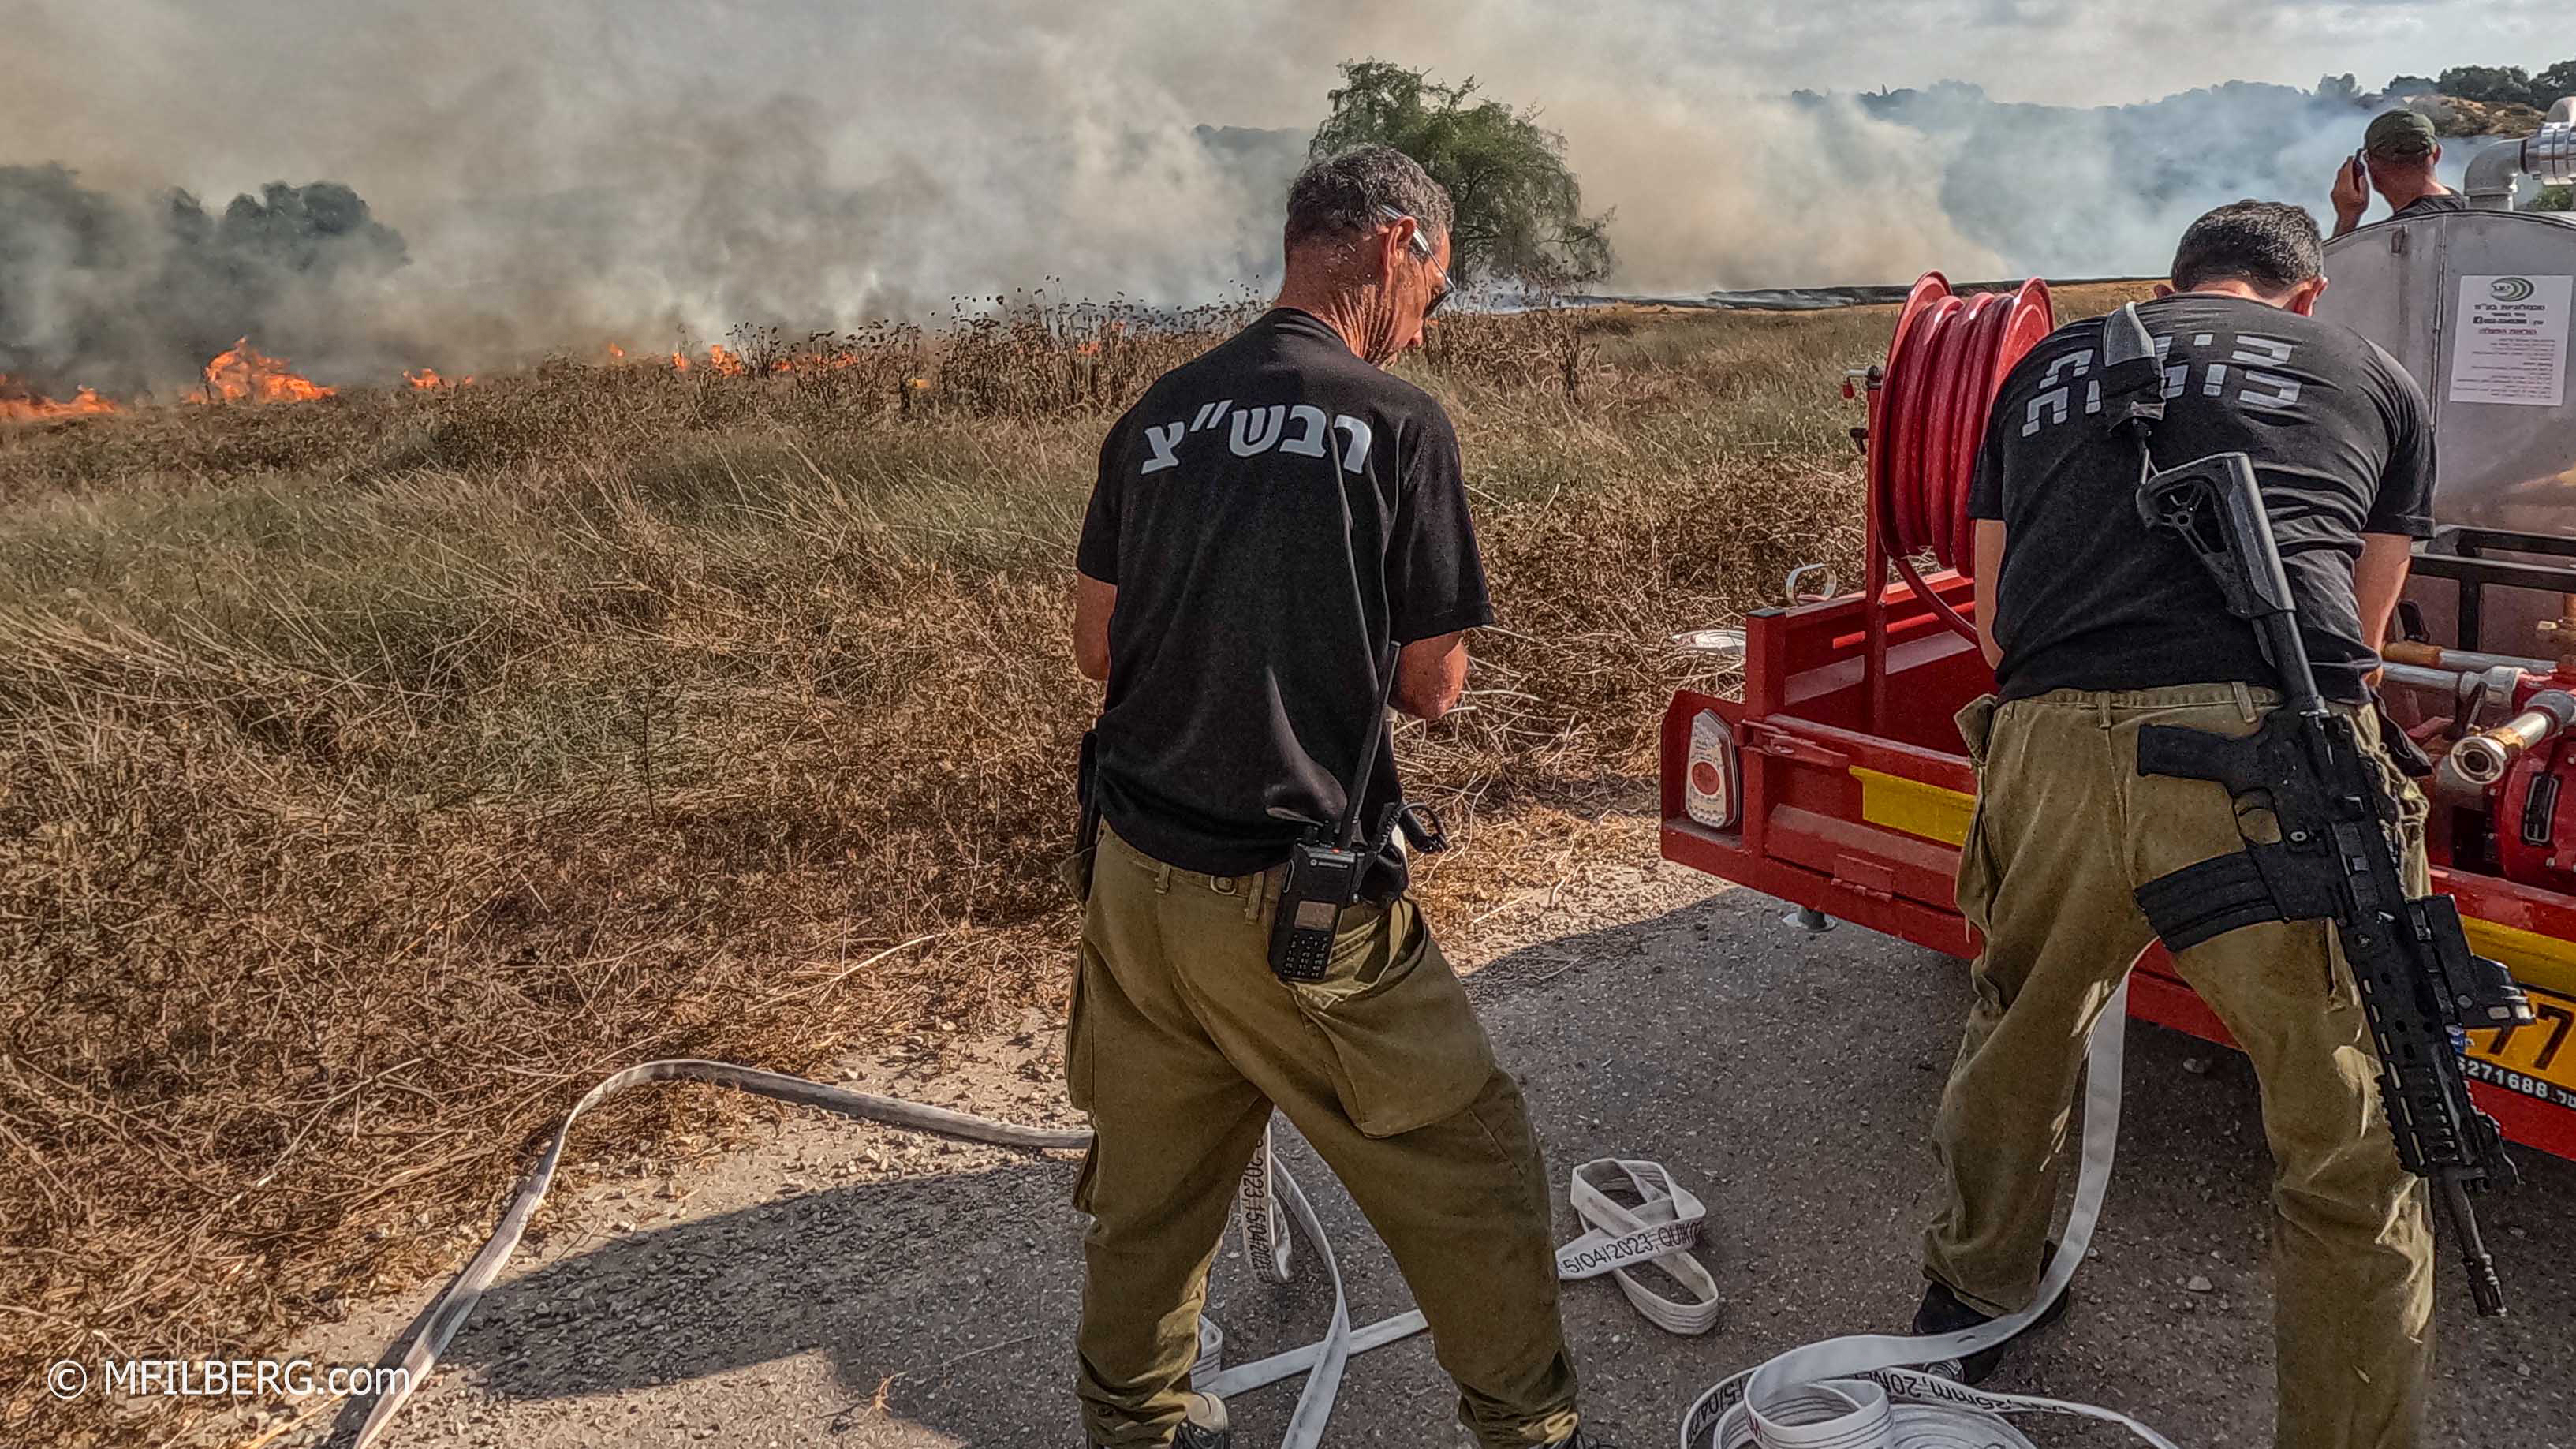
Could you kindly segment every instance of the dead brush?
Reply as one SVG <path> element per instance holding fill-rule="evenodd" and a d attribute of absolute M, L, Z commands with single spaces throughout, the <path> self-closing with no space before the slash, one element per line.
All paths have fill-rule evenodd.
<path fill-rule="evenodd" d="M 0 1285 L 7 1438 L 15 1443 L 162 1442 L 189 1427 L 166 1403 L 112 1418 L 36 1388 L 54 1358 L 261 1353 L 309 1322 L 454 1268 L 542 1127 L 598 1075 L 646 1057 L 685 1053 L 811 1071 L 847 1050 L 997 1023 L 1060 1003 L 1072 914 L 1049 874 L 1069 826 L 1072 749 L 1098 697 L 1069 664 L 1064 577 L 1105 425 L 1156 373 L 1210 345 L 1240 308 L 1172 319 L 1047 301 L 958 333 L 892 326 L 781 343 L 768 369 L 734 376 L 566 361 L 456 389 L 368 391 L 277 409 L 168 408 L 0 431 Z M 1468 699 L 1448 723 L 1397 737 L 1413 789 L 1450 811 L 1464 848 L 1424 870 L 1424 897 L 1458 938 L 1504 906 L 1539 909 L 1592 849 L 1644 850 L 1654 724 L 1670 688 L 1701 666 L 1665 640 L 1773 601 L 1791 565 L 1857 558 L 1858 496 L 1839 371 L 1882 346 L 1886 313 L 1814 317 L 1457 318 L 1411 371 L 1457 414 L 1501 625 L 1480 635 Z M 690 1088 L 616 1100 L 579 1134 L 578 1164 L 670 1167 L 739 1131 L 745 1108 Z"/>
<path fill-rule="evenodd" d="M 1580 406 L 1584 383 L 1599 358 L 1593 334 L 1601 322 L 1596 309 L 1542 306 L 1520 313 L 1442 315 L 1425 332 L 1424 349 L 1429 365 L 1454 378 L 1519 388 L 1559 387 L 1568 403 Z"/>

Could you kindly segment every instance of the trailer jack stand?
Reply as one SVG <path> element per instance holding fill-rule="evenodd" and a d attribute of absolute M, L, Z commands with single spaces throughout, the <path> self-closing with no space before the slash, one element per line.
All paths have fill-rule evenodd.
<path fill-rule="evenodd" d="M 1784 923 L 1812 934 L 1820 934 L 1833 928 L 1834 920 L 1812 907 L 1796 906 L 1783 919 Z"/>

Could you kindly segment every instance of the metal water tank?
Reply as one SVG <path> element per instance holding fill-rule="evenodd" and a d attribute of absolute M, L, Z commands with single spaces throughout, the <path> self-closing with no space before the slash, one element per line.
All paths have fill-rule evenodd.
<path fill-rule="evenodd" d="M 2435 514 L 2439 523 L 2576 535 L 2576 367 L 2571 367 L 2570 321 L 2576 305 L 2576 214 L 2470 210 L 2367 225 L 2326 245 L 2327 289 L 2316 309 L 2319 318 L 2348 325 L 2387 348 L 2420 383 L 2431 403 L 2438 460 Z"/>

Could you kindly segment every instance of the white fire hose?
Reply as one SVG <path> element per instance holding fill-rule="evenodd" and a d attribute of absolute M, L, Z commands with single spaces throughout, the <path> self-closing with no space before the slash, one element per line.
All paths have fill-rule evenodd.
<path fill-rule="evenodd" d="M 2088 1050 L 2085 1117 L 2075 1201 L 2056 1253 L 2029 1308 L 1972 1329 L 1940 1336 L 1854 1335 L 1793 1349 L 1715 1386 L 1694 1403 L 1681 1424 L 1680 1449 L 2032 1449 L 2031 1443 L 2001 1416 L 2027 1414 L 2083 1417 L 2119 1424 L 2156 1449 L 2176 1449 L 2170 1441 L 2128 1415 L 2076 1402 L 1984 1392 L 1919 1366 L 1955 1371 L 1957 1362 L 2019 1334 L 2064 1292 L 2087 1253 L 2112 1173 L 2118 1131 L 2128 991 L 2125 976 L 2092 1032 Z"/>
<path fill-rule="evenodd" d="M 552 1182 L 573 1124 L 584 1111 L 631 1087 L 659 1080 L 703 1082 L 894 1126 L 996 1145 L 1035 1149 L 1084 1149 L 1093 1139 L 1088 1130 L 1029 1127 L 722 1062 L 670 1058 L 629 1067 L 599 1082 L 566 1114 L 542 1158 L 483 1247 L 422 1315 L 399 1360 L 404 1372 L 370 1408 L 351 1449 L 371 1449 L 384 1435 L 513 1254 Z M 1558 1272 L 1566 1280 L 1612 1274 L 1632 1303 L 1661 1328 L 1690 1335 L 1712 1328 L 1719 1307 L 1715 1281 L 1691 1254 L 1706 1208 L 1655 1162 L 1601 1159 L 1575 1169 L 1569 1195 L 1588 1231 L 1558 1251 Z M 1417 1310 L 1354 1330 L 1340 1271 L 1321 1222 L 1265 1136 L 1238 1192 L 1238 1218 L 1247 1255 L 1258 1271 L 1284 1283 L 1292 1267 L 1281 1207 L 1320 1256 L 1335 1295 L 1328 1331 L 1314 1344 L 1231 1369 L 1222 1367 L 1222 1333 L 1203 1318 L 1194 1386 L 1219 1395 L 1243 1392 L 1302 1373 L 1306 1376 L 1281 1449 L 1315 1449 L 1321 1442 L 1348 1357 L 1420 1332 L 1426 1324 Z M 1684 1303 L 1652 1292 L 1631 1271 L 1649 1262 L 1671 1275 L 1695 1295 Z M 1613 1201 L 1588 1179 L 1616 1169 L 1644 1201 L 1632 1209 Z"/>
<path fill-rule="evenodd" d="M 1715 1386 L 1693 1404 L 1681 1423 L 1680 1449 L 2033 1449 L 2003 1415 L 2075 1416 L 2119 1424 L 2156 1449 L 2177 1447 L 2127 1414 L 2080 1403 L 1982 1391 L 1944 1377 L 1961 1360 L 2019 1334 L 2062 1294 L 2085 1257 L 2107 1191 L 2117 1143 L 2128 988 L 2124 979 L 2093 1030 L 2088 1051 L 2085 1119 L 2074 1205 L 2057 1251 L 2029 1308 L 1970 1330 L 1934 1337 L 1856 1335 L 1795 1348 Z M 573 1124 L 590 1107 L 633 1086 L 669 1079 L 705 1082 L 880 1123 L 973 1141 L 1031 1149 L 1084 1149 L 1093 1137 L 1087 1130 L 1030 1127 L 721 1062 L 674 1058 L 632 1066 L 599 1082 L 573 1107 L 485 1245 L 424 1313 L 399 1362 L 405 1371 L 372 1407 L 351 1449 L 373 1449 L 511 1257 L 550 1186 Z M 1648 1321 L 1674 1334 L 1701 1335 L 1715 1324 L 1720 1301 L 1714 1279 L 1693 1256 L 1706 1207 L 1655 1162 L 1604 1158 L 1574 1169 L 1568 1195 L 1587 1231 L 1557 1251 L 1559 1277 L 1570 1280 L 1609 1274 Z M 1219 1396 L 1241 1393 L 1302 1373 L 1306 1377 L 1281 1449 L 1315 1449 L 1321 1442 L 1348 1358 L 1423 1330 L 1418 1310 L 1354 1329 L 1338 1264 L 1319 1218 L 1265 1136 L 1238 1189 L 1237 1217 L 1247 1259 L 1272 1281 L 1288 1281 L 1293 1264 L 1281 1208 L 1319 1254 L 1335 1295 L 1328 1330 L 1316 1343 L 1230 1369 L 1222 1365 L 1222 1332 L 1203 1318 L 1193 1386 Z M 1693 1295 L 1684 1302 L 1653 1292 L 1631 1270 L 1650 1263 L 1674 1277 Z M 1592 1179 L 1620 1173 L 1642 1201 L 1632 1209 L 1609 1198 Z"/>

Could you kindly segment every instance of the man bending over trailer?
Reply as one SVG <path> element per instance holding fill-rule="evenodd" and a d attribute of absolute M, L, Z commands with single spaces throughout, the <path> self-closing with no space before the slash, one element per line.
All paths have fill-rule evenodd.
<path fill-rule="evenodd" d="M 2064 326 L 2019 362 L 1996 399 L 1972 489 L 1977 577 L 1996 586 L 1977 623 L 1999 689 L 1958 716 L 1980 789 L 1957 885 L 1960 908 L 1984 939 L 1972 1011 L 1934 1130 L 1948 1198 L 1925 1238 L 1926 1292 L 1915 1331 L 1948 1332 L 2026 1307 L 2036 1290 L 2077 1074 L 2094 1019 L 2153 934 L 2132 890 L 2265 835 L 2269 812 L 2240 812 L 2220 784 L 2137 772 L 2139 729 L 2150 722 L 2246 736 L 2279 701 L 2275 671 L 2179 544 L 2151 533 L 2137 515 L 2138 447 L 2087 409 L 2105 345 L 2099 319 Z M 2324 696 L 2347 711 L 2401 806 L 2410 890 L 2427 892 L 2423 797 L 2387 759 L 2369 692 L 2376 650 L 2406 574 L 2410 539 L 2429 534 L 2433 457 L 2426 403 L 2416 383 L 2376 344 L 2308 315 L 2325 286 L 2318 228 L 2301 208 L 2246 200 L 2209 213 L 2182 236 L 2166 293 L 2137 309 L 2163 353 L 2166 415 L 2156 434 L 2160 465 L 2232 450 L 2250 454 L 2283 556 L 2306 647 Z M 2279 1445 L 2286 1449 L 2391 1449 L 2418 1444 L 2430 1351 L 2431 1235 L 2420 1181 L 2402 1168 L 2380 1111 L 2373 1043 L 2330 922 L 2307 920 L 2244 926 L 2179 953 L 2175 968 L 2221 1018 L 2257 1069 L 2275 1179 Z M 2004 1347 L 1962 1366 L 1971 1382 L 1991 1372 Z"/>

